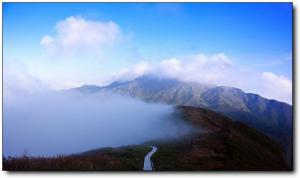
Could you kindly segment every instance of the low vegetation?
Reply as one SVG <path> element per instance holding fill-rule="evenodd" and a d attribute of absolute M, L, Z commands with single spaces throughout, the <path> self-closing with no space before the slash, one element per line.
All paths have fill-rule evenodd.
<path fill-rule="evenodd" d="M 30 157 L 26 156 L 20 157 L 9 157 L 3 159 L 3 170 L 10 171 L 67 171 L 65 170 L 88 171 L 92 170 L 95 171 L 99 170 L 106 171 L 137 171 L 143 169 L 143 165 L 144 157 L 152 148 L 145 146 L 126 146 L 128 147 L 110 148 L 106 148 L 98 149 L 74 155 L 65 156 L 47 157 Z"/>
<path fill-rule="evenodd" d="M 239 122 L 235 122 L 226 117 L 211 111 L 203 109 L 190 107 L 179 107 L 183 114 L 183 118 L 197 126 L 203 132 L 187 136 L 181 140 L 166 142 L 162 142 L 152 143 L 157 145 L 158 150 L 153 157 L 155 170 L 163 171 L 180 170 L 203 170 L 207 171 L 212 170 L 219 170 L 258 171 L 269 171 L 290 170 L 283 157 L 283 152 L 280 146 L 270 138 L 255 130 Z"/>

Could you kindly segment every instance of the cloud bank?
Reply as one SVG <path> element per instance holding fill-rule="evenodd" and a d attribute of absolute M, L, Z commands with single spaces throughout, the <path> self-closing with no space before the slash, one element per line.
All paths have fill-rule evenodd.
<path fill-rule="evenodd" d="M 135 99 L 114 95 L 109 93 L 105 93 L 89 96 L 74 95 L 51 92 L 44 92 L 33 95 L 25 95 L 19 96 L 17 102 L 11 103 L 4 102 L 4 118 L 3 122 L 4 126 L 4 155 L 21 155 L 25 153 L 34 156 L 51 156 L 59 154 L 71 154 L 107 146 L 112 147 L 126 145 L 137 144 L 156 139 L 169 139 L 184 135 L 191 129 L 182 121 L 172 115 L 174 111 L 172 107 L 160 104 L 149 104 Z"/>
<path fill-rule="evenodd" d="M 208 55 L 203 54 L 191 55 L 178 58 L 172 58 L 163 60 L 157 64 L 151 64 L 146 61 L 142 61 L 130 68 L 124 68 L 115 75 L 115 79 L 124 80 L 129 80 L 145 74 L 150 74 L 165 77 L 170 77 L 189 82 L 196 82 L 219 85 L 237 87 L 247 92 L 256 93 L 268 98 L 286 102 L 292 104 L 292 81 L 284 76 L 269 72 L 260 72 L 244 68 L 235 64 L 223 52 L 218 54 Z"/>
<path fill-rule="evenodd" d="M 4 156 L 20 156 L 24 154 L 31 156 L 51 156 L 61 154 L 71 154 L 107 146 L 112 147 L 126 145 L 137 144 L 156 139 L 167 139 L 179 137 L 191 131 L 191 127 L 178 118 L 180 116 L 174 115 L 174 110 L 171 106 L 160 104 L 151 104 L 135 99 L 106 92 L 89 95 L 73 91 L 51 91 L 38 80 L 25 71 L 18 73 L 20 67 L 15 66 L 12 68 L 5 68 L 3 96 L 3 152 Z"/>

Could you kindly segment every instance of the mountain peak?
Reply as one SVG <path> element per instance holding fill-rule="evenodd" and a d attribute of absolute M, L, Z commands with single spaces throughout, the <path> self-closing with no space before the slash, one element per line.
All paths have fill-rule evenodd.
<path fill-rule="evenodd" d="M 155 81 L 153 80 L 160 81 L 174 81 L 179 82 L 179 81 L 178 79 L 165 77 L 158 76 L 147 74 L 149 75 L 143 75 L 138 77 L 133 80 L 136 81 Z"/>
<path fill-rule="evenodd" d="M 94 93 L 100 90 L 102 88 L 96 85 L 84 85 L 78 88 L 75 88 L 75 90 L 86 93 Z"/>

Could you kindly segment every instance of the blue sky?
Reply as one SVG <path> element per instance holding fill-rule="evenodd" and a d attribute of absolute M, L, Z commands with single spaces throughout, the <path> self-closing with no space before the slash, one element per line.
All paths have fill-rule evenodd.
<path fill-rule="evenodd" d="M 172 58 L 184 63 L 184 60 L 188 60 L 186 56 L 198 54 L 204 54 L 210 56 L 221 53 L 225 55 L 236 67 L 257 72 L 267 72 L 283 77 L 287 80 L 291 80 L 292 76 L 292 3 L 286 3 L 97 3 L 3 3 L 3 33 L 4 61 L 12 60 L 19 60 L 26 66 L 31 74 L 50 83 L 59 78 L 63 81 L 82 80 L 82 83 L 99 83 L 103 76 L 109 76 L 125 68 L 130 69 L 143 60 L 152 65 L 158 65 L 161 61 Z M 56 25 L 69 17 L 77 17 L 90 22 L 112 22 L 117 25 L 122 37 L 121 42 L 111 48 L 103 50 L 102 55 L 83 55 L 84 51 L 79 55 L 75 55 L 67 58 L 60 53 L 54 57 L 47 52 L 45 46 L 41 45 L 41 40 L 47 35 L 54 39 L 58 38 Z M 76 47 L 77 51 L 81 49 Z"/>

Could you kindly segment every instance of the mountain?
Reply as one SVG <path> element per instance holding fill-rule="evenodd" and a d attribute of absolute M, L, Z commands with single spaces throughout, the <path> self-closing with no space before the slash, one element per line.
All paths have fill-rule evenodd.
<path fill-rule="evenodd" d="M 155 102 L 159 102 L 176 105 L 195 105 L 201 103 L 201 93 L 205 91 L 211 87 L 210 85 L 204 85 L 197 83 L 187 83 L 179 81 L 175 79 L 171 79 L 159 78 L 148 76 L 143 76 L 128 82 L 115 82 L 103 88 L 117 93 L 124 94 L 134 97 L 137 97 L 147 101 Z"/>
<path fill-rule="evenodd" d="M 199 133 L 186 136 L 180 140 L 168 141 L 164 141 L 159 142 L 155 141 L 151 143 L 157 146 L 158 150 L 153 159 L 155 170 L 211 170 L 234 170 L 245 171 L 256 170 L 254 171 L 263 170 L 265 171 L 270 170 L 289 170 L 284 160 L 283 152 L 279 144 L 263 134 L 252 128 L 240 122 L 231 120 L 231 119 L 213 111 L 201 108 L 197 108 L 186 106 L 177 106 L 179 113 L 185 121 L 190 123 L 199 129 Z"/>
<path fill-rule="evenodd" d="M 160 78 L 152 76 L 142 76 L 133 80 L 124 82 L 114 82 L 107 86 L 101 87 L 91 86 L 84 86 L 76 89 L 76 90 L 93 93 L 99 91 L 109 91 L 142 99 L 149 102 L 159 102 L 174 105 L 179 105 L 206 108 L 223 114 L 231 118 L 236 121 L 240 121 L 252 127 L 257 129 L 265 134 L 278 141 L 285 149 L 289 162 L 291 162 L 293 136 L 292 106 L 286 103 L 274 100 L 270 100 L 256 94 L 246 93 L 237 88 L 231 87 L 210 85 L 191 82 L 184 82 L 174 79 L 164 78 Z"/>

